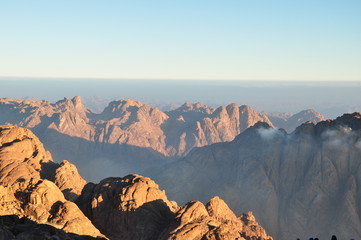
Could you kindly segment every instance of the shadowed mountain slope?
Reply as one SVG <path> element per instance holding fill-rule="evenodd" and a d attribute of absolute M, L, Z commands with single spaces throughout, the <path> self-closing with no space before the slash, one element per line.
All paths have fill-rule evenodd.
<path fill-rule="evenodd" d="M 212 196 L 217 195 L 223 198 L 236 211 L 245 211 L 252 210 L 259 221 L 275 238 L 284 240 L 315 236 L 326 239 L 335 234 L 342 239 L 361 238 L 361 128 L 361 113 L 343 115 L 334 121 L 329 120 L 321 122 L 316 125 L 309 122 L 298 127 L 292 134 L 288 134 L 284 131 L 274 129 L 265 123 L 259 123 L 243 132 L 230 143 L 218 143 L 193 150 L 183 159 L 148 174 L 162 186 L 171 198 L 183 203 L 188 199 L 198 199 L 205 202 Z"/>

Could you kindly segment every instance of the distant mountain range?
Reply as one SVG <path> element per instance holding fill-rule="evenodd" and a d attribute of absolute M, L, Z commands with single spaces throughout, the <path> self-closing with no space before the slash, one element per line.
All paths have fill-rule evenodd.
<path fill-rule="evenodd" d="M 318 122 L 326 120 L 323 115 L 322 115 L 314 110 L 310 109 L 307 109 L 295 114 L 289 113 L 269 113 L 263 112 L 270 120 L 273 124 L 275 126 L 278 128 L 282 128 L 288 132 L 289 133 L 293 132 L 298 126 L 306 122 L 318 123 Z"/>
<path fill-rule="evenodd" d="M 215 196 L 219 196 L 226 201 L 235 212 L 253 211 L 259 221 L 275 239 L 284 240 L 316 236 L 325 240 L 334 234 L 343 239 L 360 238 L 361 220 L 361 170 L 359 161 L 361 154 L 361 113 L 347 114 L 334 120 L 324 120 L 323 116 L 312 110 L 306 110 L 296 114 L 272 113 L 258 113 L 248 106 L 232 104 L 215 108 L 198 103 L 187 103 L 176 109 L 164 112 L 158 109 L 131 99 L 113 101 L 100 113 L 93 113 L 83 105 L 80 97 L 65 99 L 52 104 L 46 101 L 6 99 L 0 99 L 0 124 L 10 124 L 29 128 L 37 134 L 58 162 L 64 159 L 74 162 L 87 179 L 99 180 L 107 176 L 129 176 L 122 178 L 108 178 L 97 184 L 89 184 L 80 192 L 84 183 L 78 175 L 69 175 L 74 167 L 66 160 L 60 165 L 51 162 L 51 158 L 36 147 L 34 151 L 23 151 L 17 145 L 18 140 L 28 142 L 28 137 L 1 143 L 3 147 L 12 146 L 16 151 L 4 150 L 0 156 L 10 158 L 16 152 L 29 166 L 20 165 L 13 171 L 10 165 L 4 164 L 0 179 L 8 179 L 7 176 L 16 173 L 15 182 L 28 181 L 28 177 L 52 180 L 69 200 L 76 199 L 79 208 L 104 235 L 113 236 L 123 231 L 122 227 L 113 226 L 110 232 L 105 231 L 104 216 L 114 222 L 135 221 L 139 218 L 144 219 L 143 212 L 162 212 L 152 217 L 156 219 L 152 234 L 159 237 L 169 234 L 176 239 L 183 239 L 195 229 L 210 238 L 225 231 L 237 235 L 232 229 L 219 229 L 221 216 L 215 216 L 209 206 L 214 204 L 229 211 L 218 198 L 212 200 L 205 206 L 199 202 L 187 202 L 192 198 L 206 203 Z M 161 200 L 138 209 L 135 199 L 123 192 L 127 189 L 135 194 L 133 183 L 147 183 L 140 188 L 152 188 L 153 183 L 150 179 L 128 173 L 140 173 L 155 179 L 171 198 L 186 206 L 180 210 L 157 190 L 155 194 Z M 240 221 L 253 224 L 253 215 L 248 214 L 237 218 L 235 227 Z M 114 193 L 123 201 L 111 206 Z M 252 229 L 267 239 L 267 235 L 255 225 Z M 125 211 L 114 216 L 110 214 L 115 208 Z M 128 219 L 126 212 L 140 212 Z M 172 222 L 167 231 L 162 221 Z M 142 236 L 147 235 L 148 229 L 139 224 L 144 231 Z M 49 170 L 42 171 L 37 161 Z M 227 214 L 227 222 L 235 217 Z M 41 155 L 41 160 L 29 161 Z M 24 153 L 29 153 L 31 157 L 22 157 Z M 81 184 L 72 186 L 72 180 Z M 111 215 L 102 215 L 104 210 Z M 37 167 L 32 171 L 28 166 Z M 206 224 L 200 221 L 207 218 Z M 220 221 L 212 226 L 214 220 Z M 27 203 L 17 203 L 22 206 Z M 94 211 L 91 206 L 97 206 Z"/>
<path fill-rule="evenodd" d="M 0 124 L 9 124 L 28 128 L 33 130 L 41 139 L 57 161 L 68 159 L 79 165 L 83 174 L 87 179 L 98 180 L 110 174 L 116 176 L 120 173 L 124 175 L 130 172 L 142 173 L 147 168 L 161 164 L 185 155 L 194 148 L 220 142 L 231 141 L 240 133 L 259 121 L 265 122 L 272 126 L 285 128 L 290 131 L 302 122 L 311 121 L 316 122 L 323 120 L 323 116 L 312 110 L 285 118 L 278 118 L 273 115 L 268 115 L 273 119 L 274 123 L 264 114 L 256 112 L 250 106 L 231 104 L 214 108 L 199 103 L 193 104 L 187 102 L 178 108 L 173 110 L 164 112 L 149 105 L 129 99 L 113 101 L 100 113 L 93 113 L 84 106 L 80 97 L 75 97 L 71 99 L 64 99 L 53 104 L 47 101 L 11 99 L 0 99 Z M 93 168 L 99 168 L 98 174 L 91 173 Z"/>

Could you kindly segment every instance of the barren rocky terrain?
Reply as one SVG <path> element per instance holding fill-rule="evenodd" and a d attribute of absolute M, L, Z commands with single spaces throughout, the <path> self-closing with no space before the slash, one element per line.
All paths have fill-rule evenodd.
<path fill-rule="evenodd" d="M 168 200 L 164 190 L 160 190 L 157 184 L 149 178 L 134 174 L 121 178 L 108 178 L 103 180 L 98 184 L 86 183 L 78 173 L 76 167 L 67 161 L 58 164 L 53 162 L 50 153 L 45 150 L 41 142 L 30 130 L 12 126 L 0 126 L 0 239 L 85 239 L 106 238 L 114 240 L 127 239 L 191 239 L 197 240 L 204 239 L 246 239 L 273 240 L 256 221 L 252 213 L 244 214 L 237 217 L 228 207 L 224 201 L 217 197 L 212 198 L 206 206 L 197 201 L 188 202 L 184 207 Z"/>

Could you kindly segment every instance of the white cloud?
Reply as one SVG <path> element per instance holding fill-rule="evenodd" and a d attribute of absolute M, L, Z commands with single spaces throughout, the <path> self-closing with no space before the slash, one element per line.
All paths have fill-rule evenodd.
<path fill-rule="evenodd" d="M 261 138 L 263 138 L 265 140 L 269 140 L 274 138 L 277 133 L 277 130 L 273 128 L 267 128 L 269 129 L 264 128 L 260 128 L 259 130 L 258 128 L 258 133 L 260 134 Z"/>

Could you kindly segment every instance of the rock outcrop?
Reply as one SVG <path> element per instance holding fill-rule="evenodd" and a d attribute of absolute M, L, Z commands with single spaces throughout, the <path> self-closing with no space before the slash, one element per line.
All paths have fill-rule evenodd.
<path fill-rule="evenodd" d="M 239 218 L 232 212 L 224 201 L 218 197 L 214 197 L 205 205 L 198 201 L 192 201 L 188 203 L 176 213 L 176 219 L 169 228 L 172 229 L 169 234 L 165 239 L 179 240 L 183 239 L 212 240 L 221 239 L 225 240 L 242 239 L 258 239 L 271 240 L 272 238 L 268 236 L 263 228 L 259 226 L 251 212 L 247 214 L 242 214 Z"/>
<path fill-rule="evenodd" d="M 149 178 L 133 174 L 122 178 L 109 178 L 105 179 L 98 184 L 87 184 L 81 195 L 76 202 L 83 211 L 102 232 L 112 240 L 123 239 L 138 239 L 142 240 L 149 239 L 171 240 L 180 239 L 194 240 L 209 239 L 250 239 L 271 240 L 272 238 L 267 235 L 263 228 L 259 226 L 251 213 L 237 217 L 234 214 L 228 207 L 225 202 L 217 197 L 213 198 L 206 206 L 197 201 L 192 201 L 188 203 L 183 207 L 179 207 L 176 203 L 168 200 L 164 191 L 159 189 L 157 184 Z"/>
<path fill-rule="evenodd" d="M 85 187 L 81 196 L 76 202 L 82 210 L 103 233 L 111 239 L 157 239 L 157 237 L 162 230 L 173 218 L 174 212 L 178 208 L 176 203 L 168 201 L 164 191 L 159 190 L 158 186 L 151 179 L 135 175 L 129 175 L 123 178 L 108 178 L 103 180 L 98 184 L 89 184 Z"/>
<path fill-rule="evenodd" d="M 86 182 L 80 175 L 77 170 L 76 166 L 65 160 L 63 160 L 60 164 L 60 166 L 56 169 L 55 173 L 54 182 L 63 193 L 64 194 L 66 199 L 71 201 L 75 201 L 78 196 L 80 195 L 82 190 L 86 184 Z"/>
<path fill-rule="evenodd" d="M 43 224 L 39 224 L 24 217 L 20 218 L 16 215 L 0 215 L 0 239 L 5 240 L 11 240 L 15 239 L 28 240 L 32 239 L 36 240 L 45 239 L 70 240 L 90 240 L 101 239 L 85 235 L 80 235 L 69 233 L 49 225 Z"/>
<path fill-rule="evenodd" d="M 43 145 L 31 131 L 27 129 L 10 126 L 0 126 L 0 184 L 7 185 L 12 185 L 18 182 L 23 182 L 32 179 L 41 179 L 41 174 L 46 175 L 46 169 L 48 173 L 54 168 L 56 164 L 52 162 L 51 156 L 49 152 L 45 151 Z"/>
<path fill-rule="evenodd" d="M 252 211 L 268 232 L 277 239 L 304 239 L 310 236 L 317 236 L 322 239 L 328 238 L 334 234 L 343 239 L 361 238 L 361 213 L 359 207 L 361 203 L 361 167 L 360 163 L 361 149 L 361 113 L 344 115 L 334 120 L 323 121 L 316 124 L 308 122 L 300 126 L 293 133 L 288 134 L 283 130 L 277 130 L 264 123 L 259 123 L 243 132 L 231 142 L 225 143 L 219 143 L 193 150 L 184 158 L 158 170 L 147 173 L 163 187 L 171 199 L 175 199 L 182 205 L 190 199 L 198 199 L 204 202 L 216 195 L 224 199 L 234 211 Z"/>
<path fill-rule="evenodd" d="M 25 217 L 39 224 L 47 224 L 71 233 L 99 237 L 104 236 L 93 225 L 90 221 L 80 210 L 75 203 L 66 200 L 59 187 L 66 192 L 70 189 L 66 186 L 73 185 L 74 181 L 80 181 L 81 177 L 77 173 L 75 166 L 65 162 L 60 166 L 52 161 L 50 153 L 45 150 L 42 144 L 39 140 L 30 130 L 22 128 L 10 126 L 0 126 L 0 197 L 1 215 L 16 215 L 20 217 Z M 79 192 L 82 182 L 71 188 L 72 198 Z"/>

